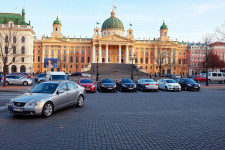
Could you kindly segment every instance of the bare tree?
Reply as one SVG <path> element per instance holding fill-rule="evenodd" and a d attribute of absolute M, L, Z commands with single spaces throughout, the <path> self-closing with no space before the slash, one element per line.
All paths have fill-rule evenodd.
<path fill-rule="evenodd" d="M 213 34 L 205 34 L 203 37 L 203 41 L 205 45 L 205 53 L 206 51 L 205 57 L 205 61 L 206 75 L 206 85 L 208 85 L 208 66 L 209 68 L 208 60 L 209 46 L 212 42 L 213 44 L 214 36 Z"/>
<path fill-rule="evenodd" d="M 154 45 L 156 49 L 156 53 L 155 51 L 154 56 L 155 61 L 159 68 L 159 76 L 161 76 L 162 70 L 162 68 L 170 65 L 171 63 L 171 49 L 166 48 L 167 44 L 167 42 L 166 41 L 156 40 L 155 42 L 154 40 Z"/>
<path fill-rule="evenodd" d="M 215 30 L 215 37 L 218 41 L 223 42 L 225 42 L 225 21 L 224 24 L 221 25 L 221 27 L 217 27 Z"/>
<path fill-rule="evenodd" d="M 14 64 L 19 61 L 20 61 L 20 58 L 18 54 L 22 54 L 17 50 L 19 50 L 19 46 L 17 45 L 21 45 L 18 43 L 21 43 L 21 37 L 20 33 L 11 26 L 12 27 L 7 28 L 7 30 L 0 30 L 0 62 L 3 66 L 4 77 L 3 84 L 4 88 L 6 85 L 6 80 L 7 70 L 10 65 Z M 25 53 L 25 48 L 21 50 L 21 51 Z"/>

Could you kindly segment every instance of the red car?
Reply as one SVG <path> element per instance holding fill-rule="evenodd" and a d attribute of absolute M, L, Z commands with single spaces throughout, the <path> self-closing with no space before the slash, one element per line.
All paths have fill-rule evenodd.
<path fill-rule="evenodd" d="M 77 83 L 85 88 L 86 92 L 95 92 L 95 81 L 94 83 L 91 79 L 81 78 Z"/>
<path fill-rule="evenodd" d="M 206 76 L 204 75 L 196 75 L 194 79 L 196 82 L 206 82 Z"/>

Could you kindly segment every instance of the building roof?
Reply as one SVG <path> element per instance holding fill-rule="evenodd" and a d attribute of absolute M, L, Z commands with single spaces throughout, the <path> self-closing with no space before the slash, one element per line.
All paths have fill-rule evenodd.
<path fill-rule="evenodd" d="M 58 15 L 56 19 L 53 23 L 54 24 L 52 25 L 57 24 L 61 25 L 61 21 L 58 19 Z"/>
<path fill-rule="evenodd" d="M 188 45 L 188 47 L 195 46 L 205 46 L 205 44 L 203 43 L 187 43 Z"/>
<path fill-rule="evenodd" d="M 0 13 L 0 24 L 8 24 L 9 21 L 13 21 L 15 25 L 29 25 L 29 23 L 26 23 L 25 20 L 25 11 L 23 8 L 22 13 L 22 17 L 21 14 L 13 13 Z"/>
<path fill-rule="evenodd" d="M 225 46 L 225 43 L 223 42 L 216 42 L 209 45 L 210 46 Z"/>
<path fill-rule="evenodd" d="M 117 17 L 116 19 L 114 8 L 113 11 L 111 13 L 111 17 L 104 21 L 103 25 L 102 26 L 101 31 L 105 30 L 106 29 L 116 29 L 123 30 L 124 32 L 124 27 L 122 21 L 120 21 Z"/>
<path fill-rule="evenodd" d="M 165 21 L 163 21 L 163 25 L 159 28 L 162 29 L 168 29 L 167 24 L 166 26 Z"/>

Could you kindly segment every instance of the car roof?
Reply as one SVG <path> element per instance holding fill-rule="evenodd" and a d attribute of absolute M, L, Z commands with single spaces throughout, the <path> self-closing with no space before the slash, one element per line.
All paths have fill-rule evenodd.
<path fill-rule="evenodd" d="M 67 75 L 63 72 L 52 72 L 49 74 L 54 75 Z"/>

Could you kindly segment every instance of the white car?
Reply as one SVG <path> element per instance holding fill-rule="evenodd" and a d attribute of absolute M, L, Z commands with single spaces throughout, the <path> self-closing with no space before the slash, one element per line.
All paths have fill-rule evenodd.
<path fill-rule="evenodd" d="M 86 73 L 81 73 L 82 75 L 80 76 L 85 77 L 91 77 L 91 75 Z"/>
<path fill-rule="evenodd" d="M 158 85 L 159 85 L 159 89 L 169 90 L 176 91 L 181 91 L 181 87 L 180 84 L 178 84 L 175 80 L 171 79 L 161 79 L 157 81 Z"/>
<path fill-rule="evenodd" d="M 39 78 L 38 79 L 38 83 L 46 82 L 51 81 L 58 81 L 67 80 L 68 79 L 66 74 L 63 72 L 48 72 L 45 77 Z"/>

